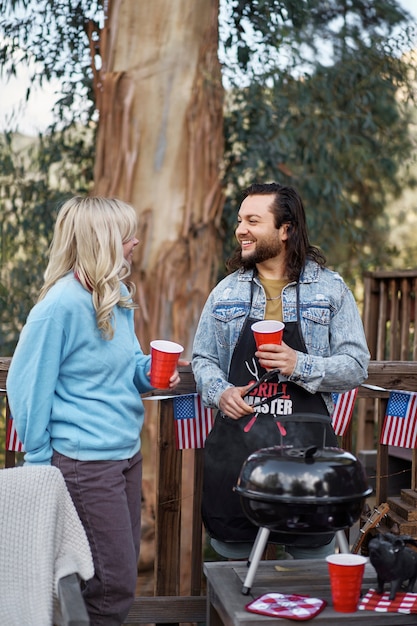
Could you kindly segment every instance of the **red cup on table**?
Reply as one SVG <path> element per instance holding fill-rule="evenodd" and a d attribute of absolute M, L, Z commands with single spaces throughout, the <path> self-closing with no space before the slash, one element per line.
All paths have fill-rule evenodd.
<path fill-rule="evenodd" d="M 283 333 L 285 325 L 283 322 L 275 320 L 264 320 L 253 323 L 251 326 L 254 336 L 257 348 L 258 350 L 262 344 L 273 344 L 280 345 L 282 342 Z"/>
<path fill-rule="evenodd" d="M 151 352 L 151 359 L 150 382 L 153 387 L 161 389 L 165 389 L 169 387 L 170 378 L 174 374 L 178 361 L 180 355 L 184 349 L 182 345 L 168 340 L 154 340 L 150 342 Z"/>
<path fill-rule="evenodd" d="M 349 613 L 356 612 L 359 601 L 365 565 L 368 559 L 362 555 L 347 553 L 340 553 L 326 556 L 330 578 L 332 601 L 334 610 L 338 612 Z"/>

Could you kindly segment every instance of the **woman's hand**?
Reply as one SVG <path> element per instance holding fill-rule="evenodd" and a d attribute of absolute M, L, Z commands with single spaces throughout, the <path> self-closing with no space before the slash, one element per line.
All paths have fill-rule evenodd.
<path fill-rule="evenodd" d="M 294 371 L 297 361 L 297 352 L 286 344 L 282 343 L 281 345 L 271 344 L 267 344 L 261 345 L 259 349 L 255 352 L 255 355 L 259 360 L 261 366 L 268 370 L 275 369 L 279 369 L 282 374 L 289 377 Z"/>
<path fill-rule="evenodd" d="M 181 379 L 179 373 L 177 369 L 176 368 L 173 374 L 170 379 L 169 387 L 170 389 L 174 389 L 179 383 Z M 182 360 L 178 360 L 178 365 L 183 366 L 187 366 L 191 363 L 188 361 Z"/>

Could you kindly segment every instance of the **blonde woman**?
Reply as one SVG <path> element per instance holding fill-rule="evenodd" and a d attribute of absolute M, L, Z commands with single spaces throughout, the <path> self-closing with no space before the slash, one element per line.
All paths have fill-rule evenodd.
<path fill-rule="evenodd" d="M 135 335 L 133 315 L 133 286 L 123 281 L 129 276 L 133 250 L 139 242 L 136 238 L 137 221 L 135 209 L 120 200 L 95 197 L 74 197 L 64 204 L 58 214 L 44 283 L 37 303 L 29 314 L 13 357 L 7 381 L 7 393 L 18 434 L 24 445 L 26 464 L 53 464 L 61 469 L 89 539 L 95 566 L 95 576 L 87 582 L 83 593 L 92 626 L 117 626 L 124 622 L 134 597 L 140 541 L 142 460 L 140 434 L 144 418 L 144 409 L 140 394 L 152 389 L 149 379 L 150 356 L 144 354 Z M 169 385 L 174 388 L 180 379 L 176 370 Z"/>

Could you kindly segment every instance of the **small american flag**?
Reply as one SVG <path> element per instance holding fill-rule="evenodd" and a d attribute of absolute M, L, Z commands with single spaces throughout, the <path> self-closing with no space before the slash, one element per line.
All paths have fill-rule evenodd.
<path fill-rule="evenodd" d="M 7 422 L 6 443 L 6 450 L 10 451 L 19 452 L 24 452 L 23 445 L 19 439 L 16 431 L 13 418 L 10 415 Z"/>
<path fill-rule="evenodd" d="M 417 392 L 390 391 L 390 394 L 380 440 L 380 444 L 391 445 L 406 448 L 415 448 L 417 436 Z"/>
<path fill-rule="evenodd" d="M 350 424 L 358 391 L 358 387 L 343 393 L 332 393 L 333 401 L 335 405 L 332 417 L 332 425 L 337 436 L 344 436 Z"/>
<path fill-rule="evenodd" d="M 205 440 L 212 427 L 214 418 L 212 409 L 204 406 L 200 397 L 197 393 L 175 397 L 173 400 L 177 449 L 188 449 L 203 448 Z"/>

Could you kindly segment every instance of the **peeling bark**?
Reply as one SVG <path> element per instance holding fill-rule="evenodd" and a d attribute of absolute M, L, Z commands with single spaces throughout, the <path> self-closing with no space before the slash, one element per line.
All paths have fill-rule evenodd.
<path fill-rule="evenodd" d="M 178 0 L 174 3 L 164 0 L 146 3 L 123 0 L 109 1 L 107 23 L 101 39 L 102 69 L 98 75 L 96 88 L 100 114 L 95 175 L 95 193 L 110 196 L 116 195 L 130 202 L 137 208 L 140 220 L 139 237 L 141 245 L 137 247 L 133 267 L 133 278 L 137 286 L 140 311 L 137 317 L 137 332 L 145 350 L 152 338 L 163 337 L 182 342 L 190 357 L 192 338 L 201 308 L 216 276 L 220 251 L 219 225 L 223 204 L 219 172 L 219 165 L 223 150 L 222 93 L 220 67 L 217 55 L 218 31 L 218 0 Z"/>
<path fill-rule="evenodd" d="M 217 57 L 219 0 L 155 0 L 148 2 L 133 0 L 108 0 L 106 24 L 100 38 L 101 70 L 94 75 L 99 117 L 95 170 L 95 195 L 118 196 L 134 205 L 138 212 L 140 245 L 135 248 L 132 277 L 137 289 L 136 297 L 140 307 L 136 315 L 136 331 L 144 351 L 148 353 L 150 340 L 154 338 L 171 339 L 185 345 L 184 358 L 190 358 L 194 333 L 203 304 L 216 279 L 221 248 L 220 227 L 223 199 L 220 181 L 220 162 L 223 152 L 223 93 L 219 62 Z M 145 454 L 144 489 L 148 507 L 154 468 L 153 454 L 155 417 L 147 402 L 146 427 L 143 432 L 143 447 Z"/>

